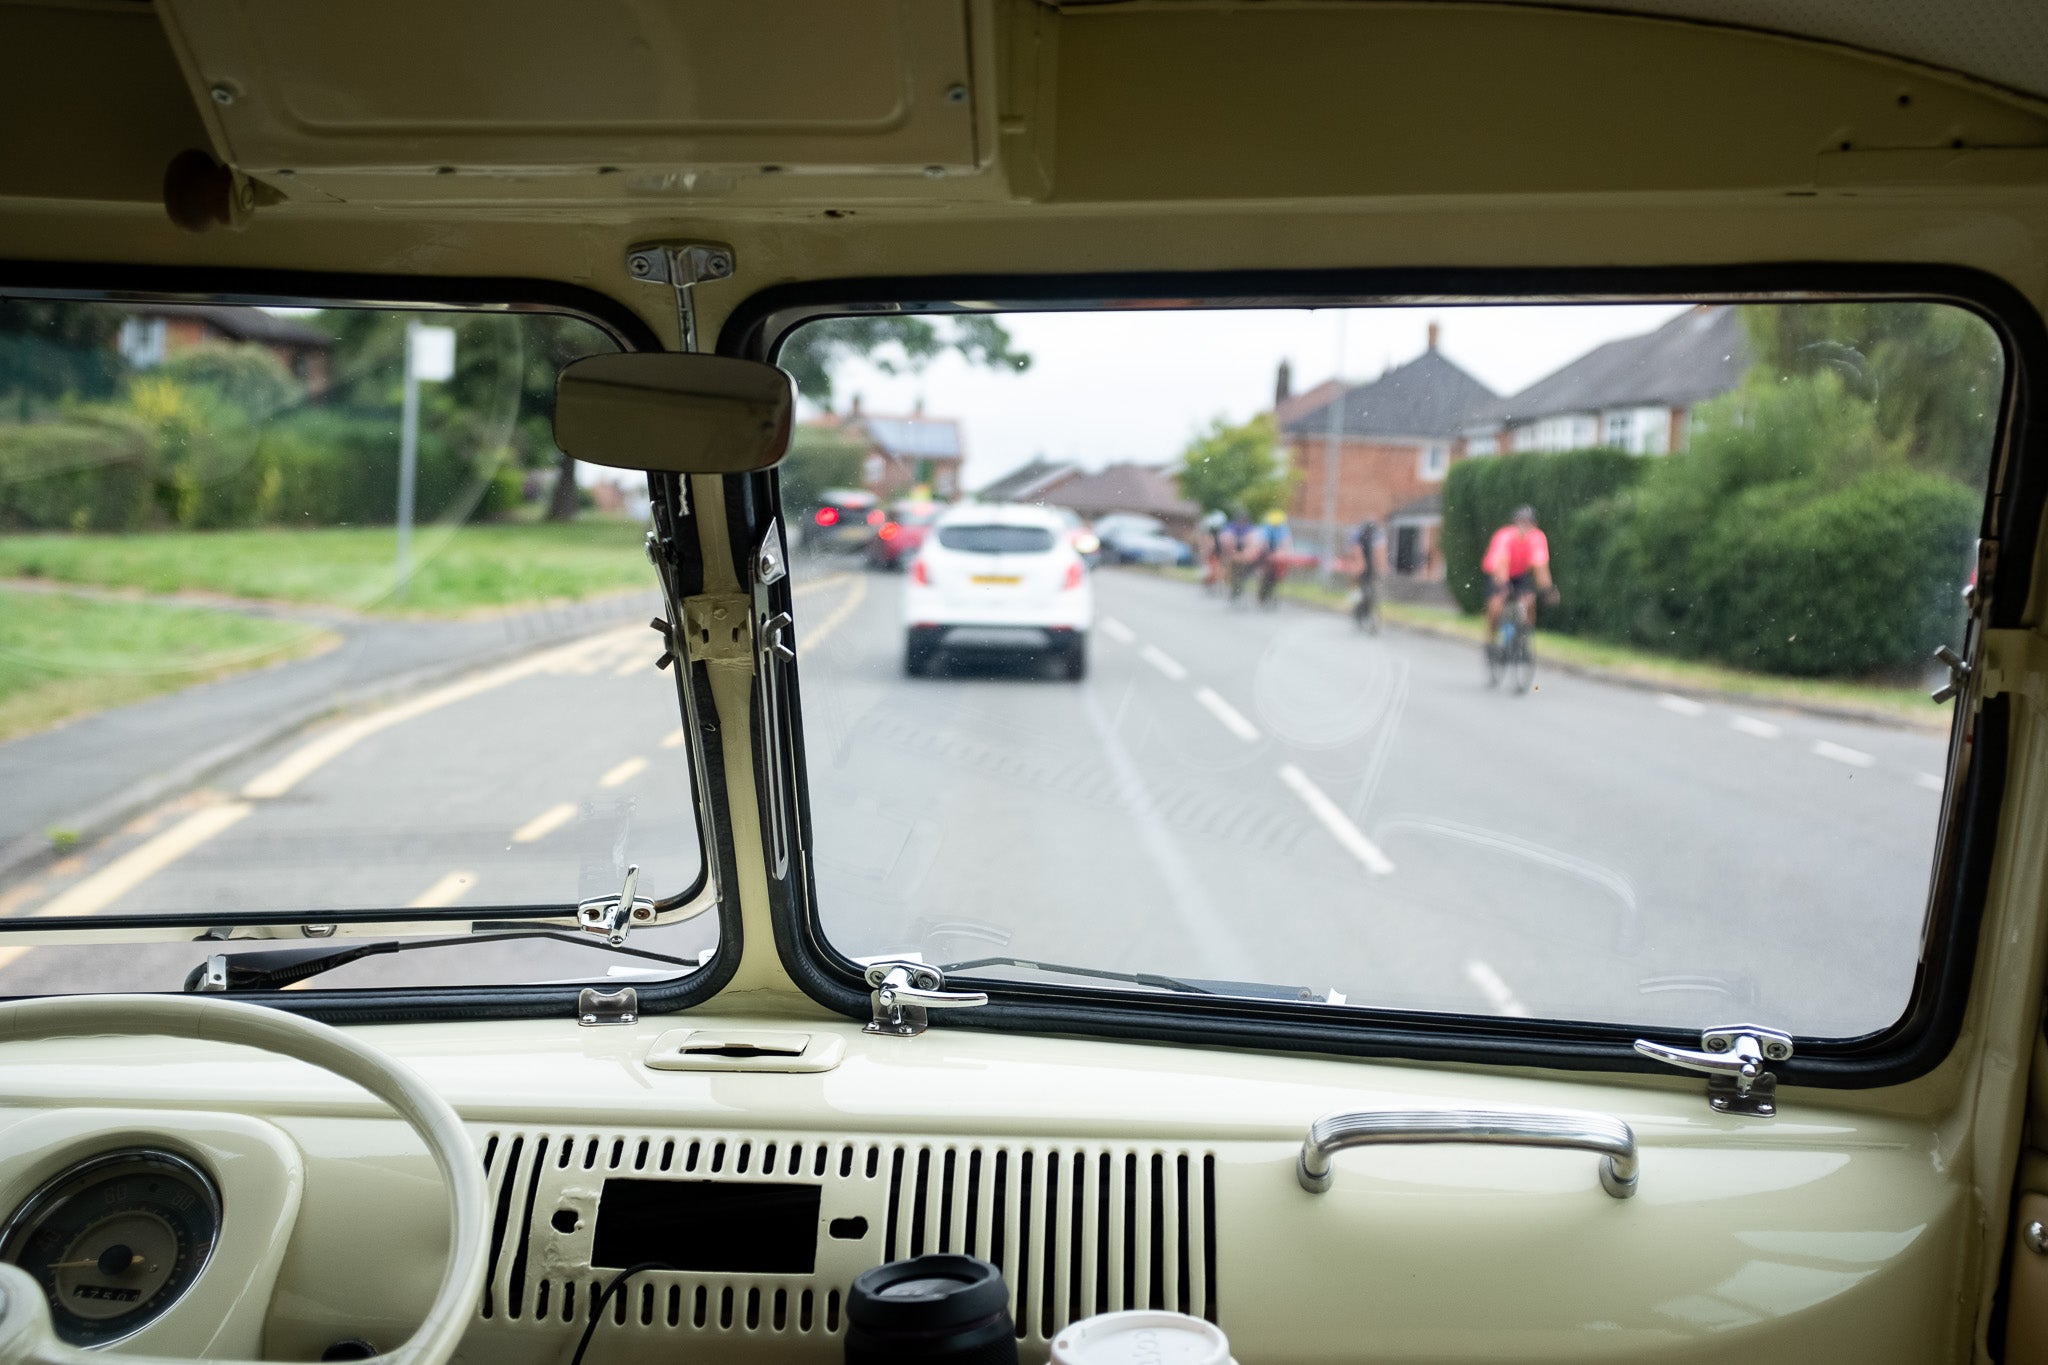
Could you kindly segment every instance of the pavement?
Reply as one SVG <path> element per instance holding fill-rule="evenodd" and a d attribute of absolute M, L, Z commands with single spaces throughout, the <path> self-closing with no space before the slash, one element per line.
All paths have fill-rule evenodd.
<path fill-rule="evenodd" d="M 1941 736 L 1660 694 L 1542 670 L 1525 696 L 1488 689 L 1475 646 L 1395 631 L 1368 638 L 1326 610 L 1233 608 L 1191 585 L 1134 573 L 1099 572 L 1090 675 L 1062 682 L 1036 654 L 954 654 L 931 676 L 904 676 L 897 578 L 830 561 L 800 565 L 796 614 L 817 876 L 826 934 L 851 955 L 916 952 L 937 963 L 1009 955 L 1092 969 L 1241 983 L 1387 1007 L 1700 1026 L 1742 1019 L 1804 1033 L 1861 1033 L 1892 1021 L 1911 987 L 1940 802 Z M 232 760 L 57 864 L 0 881 L 0 914 L 55 915 L 158 910 L 558 903 L 614 890 L 626 861 L 643 863 L 642 892 L 669 893 L 693 882 L 699 863 L 675 694 L 638 612 L 629 624 L 520 652 L 432 685 L 365 702 Z M 322 984 L 617 978 L 647 967 L 586 945 L 472 943 L 355 963 Z M 174 989 L 201 955 L 194 945 L 0 947 L 0 993 L 72 987 Z M 708 916 L 632 939 L 692 961 L 716 939 Z"/>

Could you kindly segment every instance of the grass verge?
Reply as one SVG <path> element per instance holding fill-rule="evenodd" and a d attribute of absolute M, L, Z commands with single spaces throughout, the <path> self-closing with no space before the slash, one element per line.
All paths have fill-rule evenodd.
<path fill-rule="evenodd" d="M 575 523 L 503 524 L 422 528 L 413 539 L 413 574 L 402 596 L 396 590 L 395 531 L 387 527 L 132 534 L 32 534 L 0 536 L 0 577 L 28 577 L 158 594 L 197 592 L 335 606 L 384 614 L 447 616 L 588 597 L 654 583 L 643 550 L 643 528 L 634 522 L 588 517 Z"/>
<path fill-rule="evenodd" d="M 201 608 L 110 600 L 53 592 L 10 592 L 0 588 L 0 742 L 83 714 L 314 653 L 333 645 L 333 634 L 303 624 Z"/>

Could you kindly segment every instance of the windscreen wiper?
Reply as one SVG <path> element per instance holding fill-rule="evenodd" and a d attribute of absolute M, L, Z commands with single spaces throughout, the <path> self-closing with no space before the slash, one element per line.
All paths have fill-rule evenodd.
<path fill-rule="evenodd" d="M 1334 996 L 1305 987 L 1218 979 L 1182 978 L 1149 973 L 1133 973 L 1066 965 L 1016 957 L 996 956 L 944 964 L 935 969 L 950 978 L 955 973 L 990 967 L 1026 968 L 1042 972 L 1131 983 L 1153 989 L 1197 994 L 1222 995 L 1322 1003 L 1330 1003 Z"/>
<path fill-rule="evenodd" d="M 190 971 L 183 986 L 186 992 L 234 992 L 276 990 L 365 958 L 409 950 L 518 939 L 542 939 L 695 969 L 698 960 L 614 944 L 586 933 L 545 929 L 482 929 L 453 937 L 381 940 L 351 944 L 326 944 L 213 955 Z"/>

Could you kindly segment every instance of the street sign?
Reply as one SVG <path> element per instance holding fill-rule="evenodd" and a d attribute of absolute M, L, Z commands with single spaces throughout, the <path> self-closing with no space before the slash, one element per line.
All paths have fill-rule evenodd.
<path fill-rule="evenodd" d="M 419 381 L 444 382 L 453 378 L 456 333 L 453 327 L 425 325 L 415 325 L 410 328 L 412 378 Z"/>

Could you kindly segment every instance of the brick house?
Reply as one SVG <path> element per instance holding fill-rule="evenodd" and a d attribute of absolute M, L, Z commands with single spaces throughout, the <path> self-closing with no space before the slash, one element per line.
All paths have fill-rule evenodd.
<path fill-rule="evenodd" d="M 1331 381 L 1298 397 L 1290 392 L 1290 373 L 1283 363 L 1276 385 L 1275 417 L 1298 479 L 1289 513 L 1296 539 L 1304 548 L 1326 544 L 1325 507 L 1331 445 L 1336 446 L 1335 519 L 1339 543 L 1368 518 L 1389 529 L 1389 566 L 1408 576 L 1435 580 L 1444 574 L 1438 539 L 1441 524 L 1440 501 L 1432 501 L 1453 461 L 1464 453 L 1462 434 L 1476 412 L 1497 401 L 1497 394 L 1440 353 L 1438 325 L 1431 323 L 1425 353 L 1368 383 L 1340 387 Z"/>
<path fill-rule="evenodd" d="M 825 413 L 813 425 L 840 431 L 863 443 L 862 486 L 885 500 L 902 496 L 921 485 L 928 485 L 934 498 L 948 502 L 960 496 L 964 445 L 958 420 L 926 416 L 921 400 L 910 416 L 890 416 L 865 413 L 857 395 L 846 414 Z"/>
<path fill-rule="evenodd" d="M 1018 502 L 1064 508 L 1091 522 L 1098 518 L 1119 513 L 1150 515 L 1160 521 L 1170 534 L 1191 539 L 1201 508 L 1181 495 L 1169 467 L 1124 461 L 1091 471 L 1073 463 L 1035 458 L 977 491 L 976 498 L 984 502 Z"/>
<path fill-rule="evenodd" d="M 300 321 L 247 306 L 198 304 L 137 304 L 130 307 L 116 337 L 116 348 L 137 369 L 149 369 L 184 350 L 207 344 L 256 344 L 270 350 L 316 399 L 327 390 L 334 339 Z"/>
<path fill-rule="evenodd" d="M 1647 456 L 1683 451 L 1689 440 L 1692 413 L 1698 404 L 1735 388 L 1751 363 L 1750 348 L 1736 308 L 1725 303 L 1698 305 L 1647 333 L 1606 343 L 1525 389 L 1478 410 L 1463 430 L 1467 454 L 1557 451 L 1605 445 Z"/>

